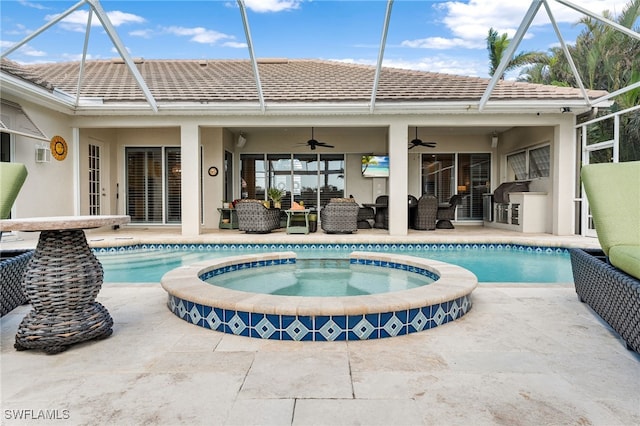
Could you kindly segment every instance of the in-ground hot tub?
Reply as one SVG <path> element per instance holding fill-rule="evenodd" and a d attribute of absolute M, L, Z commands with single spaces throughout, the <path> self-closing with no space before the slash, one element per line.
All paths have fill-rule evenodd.
<path fill-rule="evenodd" d="M 435 279 L 428 285 L 404 290 L 378 294 L 335 297 L 282 296 L 227 289 L 203 281 L 209 278 L 240 270 L 255 269 L 256 279 L 260 279 L 260 268 L 297 262 L 295 252 L 270 253 L 236 256 L 196 263 L 174 269 L 163 276 L 161 284 L 168 293 L 168 307 L 178 317 L 192 324 L 222 332 L 263 339 L 314 341 L 361 340 L 396 336 L 426 330 L 460 318 L 471 309 L 471 294 L 477 285 L 477 277 L 466 269 L 446 263 L 412 256 L 369 252 L 351 252 L 349 263 L 375 268 L 389 268 L 400 269 Z"/>

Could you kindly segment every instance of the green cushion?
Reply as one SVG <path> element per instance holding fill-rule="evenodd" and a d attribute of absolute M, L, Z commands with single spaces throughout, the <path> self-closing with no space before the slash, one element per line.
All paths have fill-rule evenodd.
<path fill-rule="evenodd" d="M 24 164 L 16 163 L 0 162 L 0 219 L 5 219 L 9 217 L 11 209 L 26 178 L 28 173 Z"/>
<path fill-rule="evenodd" d="M 619 245 L 611 248 L 609 254 L 609 260 L 612 265 L 620 269 L 633 277 L 640 279 L 640 245 Z"/>
<path fill-rule="evenodd" d="M 633 162 L 597 164 L 587 165 L 582 168 L 581 175 L 593 217 L 600 244 L 605 254 L 609 255 L 609 251 L 612 247 L 620 245 L 640 245 L 640 161 Z"/>

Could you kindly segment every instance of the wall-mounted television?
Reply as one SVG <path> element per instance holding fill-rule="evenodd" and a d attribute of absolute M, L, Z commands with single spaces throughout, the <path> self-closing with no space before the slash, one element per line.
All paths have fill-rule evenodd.
<path fill-rule="evenodd" d="M 388 155 L 362 155 L 362 176 L 374 178 L 379 177 L 389 177 L 389 159 Z"/>

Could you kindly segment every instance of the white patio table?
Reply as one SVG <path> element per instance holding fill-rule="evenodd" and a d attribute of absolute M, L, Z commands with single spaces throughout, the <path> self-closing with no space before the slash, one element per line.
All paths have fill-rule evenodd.
<path fill-rule="evenodd" d="M 95 301 L 103 281 L 103 268 L 88 246 L 84 229 L 124 224 L 130 222 L 130 217 L 124 215 L 99 216 L 39 217 L 35 218 L 0 220 L 0 231 L 39 231 L 40 235 L 36 249 L 26 268 L 23 280 L 23 291 L 33 308 L 22 321 L 18 329 L 14 346 L 18 350 L 41 349 L 50 354 L 64 351 L 73 344 L 92 339 L 105 338 L 111 335 L 113 321 L 105 307 Z"/>

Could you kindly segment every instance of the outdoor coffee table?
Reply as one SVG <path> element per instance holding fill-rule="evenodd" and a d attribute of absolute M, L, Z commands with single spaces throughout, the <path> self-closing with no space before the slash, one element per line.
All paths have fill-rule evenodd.
<path fill-rule="evenodd" d="M 23 290 L 32 308 L 19 325 L 14 346 L 18 350 L 41 349 L 50 354 L 64 351 L 73 344 L 93 339 L 105 338 L 111 335 L 113 321 L 105 307 L 95 301 L 103 281 L 103 268 L 88 246 L 84 229 L 124 224 L 130 221 L 129 216 L 73 216 L 69 217 L 48 217 L 21 219 L 0 220 L 0 231 L 40 231 L 39 240 L 35 251 L 26 268 L 23 280 Z"/>

